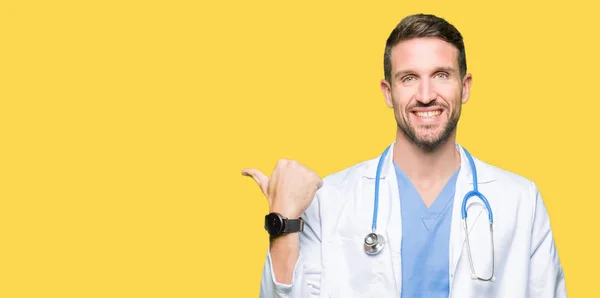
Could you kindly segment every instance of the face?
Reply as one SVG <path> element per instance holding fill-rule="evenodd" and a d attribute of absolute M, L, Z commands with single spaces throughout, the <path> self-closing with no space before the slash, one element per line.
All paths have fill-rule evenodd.
<path fill-rule="evenodd" d="M 380 83 L 388 106 L 393 109 L 399 130 L 408 141 L 427 151 L 433 150 L 455 135 L 455 131 L 461 112 L 461 105 L 467 102 L 470 93 L 471 79 L 470 73 L 461 78 L 458 63 L 458 50 L 451 44 L 436 38 L 416 38 L 401 42 L 391 49 L 391 83 L 383 79 Z"/>

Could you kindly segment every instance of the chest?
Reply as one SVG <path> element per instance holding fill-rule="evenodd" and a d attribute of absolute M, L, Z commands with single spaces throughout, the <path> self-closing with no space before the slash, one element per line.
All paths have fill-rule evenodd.
<path fill-rule="evenodd" d="M 322 200 L 322 233 L 323 279 L 322 287 L 333 297 L 398 297 L 402 289 L 402 273 L 403 263 L 411 261 L 402 254 L 402 242 L 410 237 L 407 232 L 409 205 L 401 199 L 398 184 L 388 181 L 380 184 L 380 191 L 377 213 L 374 202 L 374 180 L 364 180 L 355 185 L 350 191 Z M 502 189 L 500 184 L 480 184 L 479 188 L 489 201 L 495 220 L 493 238 L 489 231 L 488 215 L 484 205 L 475 199 L 470 199 L 465 207 L 468 211 L 467 221 L 470 238 L 470 245 L 474 266 L 479 274 L 486 275 L 493 262 L 497 264 L 504 263 L 517 256 L 525 256 L 527 252 L 527 234 L 522 232 L 527 230 L 527 210 L 519 206 L 523 204 L 519 193 L 508 188 Z M 445 207 L 452 207 L 448 215 L 448 232 L 447 251 L 442 252 L 447 261 L 448 281 L 451 287 L 455 280 L 462 280 L 474 288 L 479 287 L 492 291 L 502 285 L 501 280 L 493 285 L 471 283 L 468 257 L 464 245 L 466 239 L 461 220 L 461 207 L 464 196 L 470 190 L 470 186 L 459 186 L 453 192 L 454 200 Z M 365 236 L 370 233 L 374 222 L 376 223 L 376 232 L 384 237 L 385 243 L 380 253 L 376 255 L 365 254 L 364 245 Z M 501 266 L 496 266 L 496 274 L 500 279 L 505 273 Z M 524 227 L 517 229 L 518 224 Z M 493 248 L 494 252 L 493 258 L 491 252 Z"/>

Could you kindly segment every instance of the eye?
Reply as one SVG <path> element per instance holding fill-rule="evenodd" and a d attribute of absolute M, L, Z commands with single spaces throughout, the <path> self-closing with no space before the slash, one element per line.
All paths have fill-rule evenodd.
<path fill-rule="evenodd" d="M 402 77 L 402 82 L 405 83 L 411 82 L 411 81 L 415 80 L 415 77 L 411 76 L 407 76 L 403 78 Z"/>
<path fill-rule="evenodd" d="M 441 78 L 444 79 L 448 78 L 448 74 L 446 73 L 437 73 L 435 77 L 437 78 Z"/>

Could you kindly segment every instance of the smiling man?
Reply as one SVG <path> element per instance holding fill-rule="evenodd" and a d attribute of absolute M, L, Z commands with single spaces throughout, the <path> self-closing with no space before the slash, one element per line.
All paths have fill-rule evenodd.
<path fill-rule="evenodd" d="M 463 38 L 457 29 L 443 19 L 432 15 L 419 14 L 405 17 L 389 35 L 384 54 L 384 77 L 380 86 L 388 106 L 393 109 L 397 125 L 396 139 L 385 149 L 380 157 L 367 160 L 321 179 L 312 171 L 293 160 L 279 160 L 270 178 L 255 169 L 244 169 L 243 174 L 253 177 L 268 199 L 270 211 L 265 217 L 265 227 L 271 237 L 259 292 L 262 297 L 566 297 L 566 284 L 554 240 L 547 210 L 535 183 L 518 175 L 488 164 L 470 155 L 466 149 L 456 143 L 456 131 L 462 107 L 469 99 L 472 76 L 468 73 Z"/>

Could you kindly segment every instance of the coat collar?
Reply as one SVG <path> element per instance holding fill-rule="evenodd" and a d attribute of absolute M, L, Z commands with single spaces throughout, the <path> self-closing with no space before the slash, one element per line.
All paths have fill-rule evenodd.
<path fill-rule="evenodd" d="M 496 180 L 491 171 L 486 170 L 489 166 L 485 163 L 473 156 L 472 156 L 477 172 L 477 176 L 478 184 L 490 182 Z M 465 153 L 465 149 L 456 142 L 456 147 L 459 151 L 461 156 L 461 165 L 458 176 L 468 180 L 471 185 L 473 183 L 471 166 Z M 394 151 L 395 141 L 390 144 L 390 148 L 382 166 L 380 178 L 384 179 L 388 176 L 395 177 L 395 171 L 393 165 Z M 367 164 L 363 174 L 363 177 L 370 179 L 376 179 L 376 172 L 380 155 L 378 157 L 370 160 Z"/>

